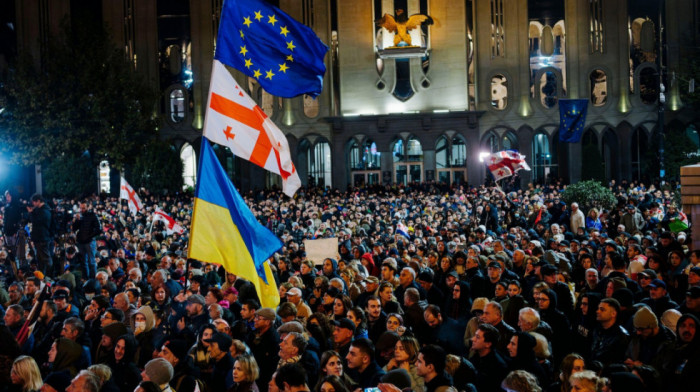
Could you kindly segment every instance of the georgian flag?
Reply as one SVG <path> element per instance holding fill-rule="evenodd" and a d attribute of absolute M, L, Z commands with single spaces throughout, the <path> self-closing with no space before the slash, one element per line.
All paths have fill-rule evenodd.
<path fill-rule="evenodd" d="M 133 188 L 127 182 L 124 177 L 121 177 L 120 195 L 120 199 L 127 200 L 129 210 L 134 217 L 138 212 L 144 208 L 142 203 L 140 199 Z"/>
<path fill-rule="evenodd" d="M 509 150 L 492 153 L 485 159 L 488 167 L 495 179 L 497 181 L 503 178 L 511 176 L 516 172 L 522 169 L 529 171 L 531 170 L 525 160 L 525 156 L 515 151 Z"/>
<path fill-rule="evenodd" d="M 160 209 L 156 209 L 153 218 L 153 223 L 160 221 L 164 222 L 168 236 L 174 233 L 183 234 L 184 228 L 178 224 L 176 222 L 174 219 Z"/>
<path fill-rule="evenodd" d="M 271 172 L 281 175 L 283 182 L 283 192 L 291 197 L 302 184 L 293 163 L 287 139 L 280 129 L 271 121 L 263 111 L 238 84 L 230 73 L 220 61 L 214 59 L 210 88 L 210 92 L 203 131 L 204 136 L 212 142 L 229 147 L 233 154 L 251 162 Z"/>

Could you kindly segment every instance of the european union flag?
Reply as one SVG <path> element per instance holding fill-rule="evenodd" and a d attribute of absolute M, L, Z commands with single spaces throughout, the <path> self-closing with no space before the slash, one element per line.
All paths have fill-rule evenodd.
<path fill-rule="evenodd" d="M 584 99 L 564 99 L 559 100 L 560 116 L 560 121 L 559 138 L 560 142 L 573 143 L 578 143 L 581 139 L 585 123 L 587 110 L 588 100 Z"/>
<path fill-rule="evenodd" d="M 235 68 L 256 79 L 267 92 L 276 96 L 289 98 L 304 94 L 316 97 L 322 92 L 323 79 L 326 69 L 323 59 L 328 48 L 315 34 L 312 29 L 298 22 L 277 8 L 261 0 L 225 0 L 219 28 L 215 58 L 225 64 Z"/>

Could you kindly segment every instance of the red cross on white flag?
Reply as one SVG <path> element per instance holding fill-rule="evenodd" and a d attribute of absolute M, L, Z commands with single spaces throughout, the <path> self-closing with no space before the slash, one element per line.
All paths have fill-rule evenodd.
<path fill-rule="evenodd" d="M 184 232 L 184 228 L 178 224 L 177 224 L 175 220 L 163 211 L 157 208 L 153 216 L 153 222 L 160 221 L 164 222 L 167 233 L 168 234 L 176 233 L 181 234 Z"/>
<path fill-rule="evenodd" d="M 204 136 L 212 142 L 229 147 L 233 154 L 251 162 L 271 172 L 278 174 L 282 177 L 284 193 L 292 197 L 297 189 L 302 185 L 292 160 L 291 152 L 285 135 L 267 116 L 255 102 L 239 85 L 223 64 L 215 59 L 213 67 L 209 99 L 203 132 Z"/>
<path fill-rule="evenodd" d="M 135 191 L 128 183 L 123 177 L 121 177 L 120 198 L 121 199 L 127 200 L 129 209 L 132 215 L 136 215 L 136 213 L 144 208 L 142 203 Z"/>
<path fill-rule="evenodd" d="M 525 160 L 525 156 L 515 151 L 499 151 L 491 154 L 489 160 L 491 162 L 488 167 L 495 179 L 497 181 L 503 178 L 511 176 L 516 172 L 522 169 L 529 171 L 531 169 Z"/>

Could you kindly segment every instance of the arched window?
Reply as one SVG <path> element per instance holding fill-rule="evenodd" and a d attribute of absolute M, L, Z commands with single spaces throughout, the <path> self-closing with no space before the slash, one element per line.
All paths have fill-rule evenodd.
<path fill-rule="evenodd" d="M 492 77 L 491 84 L 491 101 L 492 107 L 499 110 L 503 110 L 507 107 L 508 101 L 508 82 L 505 76 L 501 74 L 497 74 Z"/>
<path fill-rule="evenodd" d="M 175 123 L 180 123 L 185 119 L 186 115 L 186 98 L 184 90 L 181 88 L 174 88 L 170 93 L 169 98 L 169 102 L 170 120 Z"/>
<path fill-rule="evenodd" d="M 632 139 L 631 154 L 632 178 L 638 181 L 643 181 L 649 176 L 645 171 L 646 167 L 645 156 L 648 151 L 648 141 L 647 136 L 643 129 L 639 128 L 634 131 Z"/>
<path fill-rule="evenodd" d="M 533 181 L 544 182 L 549 174 L 550 174 L 552 162 L 552 154 L 550 148 L 548 135 L 543 132 L 539 132 L 534 136 L 532 144 L 532 157 L 533 165 L 532 169 Z"/>
<path fill-rule="evenodd" d="M 659 85 L 658 80 L 658 74 L 655 68 L 651 67 L 646 67 L 641 70 L 639 78 L 640 92 L 640 98 L 644 104 L 653 104 L 657 101 L 659 94 L 658 89 Z"/>
<path fill-rule="evenodd" d="M 604 71 L 599 69 L 595 69 L 589 76 L 590 80 L 590 87 L 591 91 L 590 99 L 593 106 L 603 106 L 607 101 L 608 91 L 607 77 Z"/>
<path fill-rule="evenodd" d="M 196 182 L 196 172 L 197 174 L 196 165 L 196 157 L 194 149 L 189 143 L 185 143 L 180 152 L 180 157 L 183 162 L 183 180 L 185 187 L 194 187 Z"/>
<path fill-rule="evenodd" d="M 392 150 L 394 165 L 394 179 L 396 184 L 407 184 L 410 182 L 418 182 L 422 181 L 423 160 L 423 152 L 421 143 L 414 137 L 410 137 L 405 143 L 403 139 L 398 139 L 394 144 Z"/>
<path fill-rule="evenodd" d="M 313 146 L 312 151 L 309 151 L 307 158 L 307 163 L 309 179 L 309 186 L 331 187 L 331 153 L 330 144 L 325 141 L 320 141 Z"/>
<path fill-rule="evenodd" d="M 103 160 L 105 161 L 100 162 L 98 171 L 99 173 L 99 188 L 101 193 L 109 194 L 111 190 L 110 173 L 110 166 L 108 160 Z"/>
<path fill-rule="evenodd" d="M 441 136 L 438 140 L 436 144 L 436 151 L 435 149 L 436 157 L 436 165 L 437 169 L 444 169 L 448 168 L 449 162 L 449 147 L 446 136 Z"/>
<path fill-rule="evenodd" d="M 304 95 L 303 101 L 304 105 L 304 113 L 306 117 L 310 118 L 314 118 L 318 116 L 320 110 L 319 106 L 319 102 L 318 98 L 315 99 L 308 95 Z"/>
<path fill-rule="evenodd" d="M 446 136 L 441 136 L 436 143 L 436 158 L 437 178 L 438 182 L 449 184 L 453 183 L 460 184 L 466 183 L 466 166 L 467 156 L 466 143 L 461 137 L 457 136 L 453 137 L 449 142 Z"/>
<path fill-rule="evenodd" d="M 355 141 L 353 141 L 349 151 L 350 166 L 351 172 L 351 178 L 353 186 L 372 185 L 379 184 L 380 178 L 381 153 L 378 151 L 376 143 L 369 138 L 362 143 L 362 147 Z"/>
<path fill-rule="evenodd" d="M 557 103 L 557 91 L 558 85 L 556 73 L 549 71 L 543 73 L 540 79 L 540 100 L 543 106 L 547 108 L 553 108 Z"/>
<path fill-rule="evenodd" d="M 518 150 L 518 146 L 517 139 L 515 135 L 512 131 L 508 131 L 503 135 L 502 140 L 502 149 L 505 150 Z"/>
<path fill-rule="evenodd" d="M 451 167 L 466 167 L 467 155 L 466 144 L 464 140 L 460 137 L 452 137 L 452 146 L 451 150 L 450 159 Z"/>

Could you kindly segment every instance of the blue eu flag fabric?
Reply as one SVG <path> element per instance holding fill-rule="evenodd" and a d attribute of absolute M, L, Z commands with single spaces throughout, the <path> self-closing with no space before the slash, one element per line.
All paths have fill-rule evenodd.
<path fill-rule="evenodd" d="M 571 143 L 578 143 L 581 139 L 586 119 L 588 100 L 584 99 L 563 99 L 559 101 L 560 115 L 560 121 L 559 138 L 560 142 Z"/>
<path fill-rule="evenodd" d="M 315 35 L 312 29 L 298 22 L 277 8 L 261 0 L 225 0 L 218 33 L 215 59 L 242 72 L 251 77 L 255 78 L 266 91 L 275 96 L 289 98 L 304 94 L 316 97 L 322 92 L 323 78 L 326 70 L 324 57 L 329 48 Z"/>

